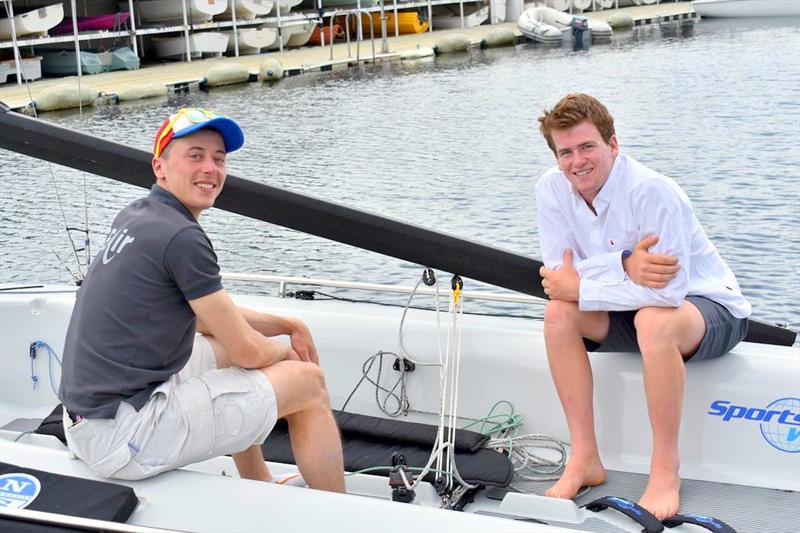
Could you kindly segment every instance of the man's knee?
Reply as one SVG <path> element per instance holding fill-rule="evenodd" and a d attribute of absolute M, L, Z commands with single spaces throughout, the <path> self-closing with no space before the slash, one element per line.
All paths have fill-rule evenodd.
<path fill-rule="evenodd" d="M 329 409 L 329 399 L 324 376 L 320 367 L 313 363 L 294 361 L 284 361 L 262 369 L 272 384 L 278 402 L 279 416 L 284 416 L 316 406 L 324 406 Z"/>
<path fill-rule="evenodd" d="M 544 329 L 545 335 L 552 334 L 563 329 L 578 326 L 581 316 L 577 303 L 560 300 L 551 300 L 546 304 L 544 312 Z"/>
<path fill-rule="evenodd" d="M 661 348 L 677 346 L 681 334 L 679 317 L 676 308 L 646 307 L 639 310 L 634 318 L 637 340 L 641 353 L 645 356 Z"/>

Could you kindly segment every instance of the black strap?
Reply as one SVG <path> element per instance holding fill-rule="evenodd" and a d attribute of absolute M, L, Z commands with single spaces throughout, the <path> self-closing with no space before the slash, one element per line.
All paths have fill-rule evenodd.
<path fill-rule="evenodd" d="M 652 514 L 637 504 L 623 498 L 612 496 L 605 496 L 591 502 L 585 506 L 589 511 L 598 512 L 610 507 L 626 515 L 644 527 L 641 533 L 661 533 L 664 529 L 664 525 Z"/>
<path fill-rule="evenodd" d="M 720 520 L 709 516 L 693 514 L 677 514 L 661 522 L 668 528 L 672 528 L 685 523 L 693 524 L 717 533 L 737 533 L 731 526 Z"/>

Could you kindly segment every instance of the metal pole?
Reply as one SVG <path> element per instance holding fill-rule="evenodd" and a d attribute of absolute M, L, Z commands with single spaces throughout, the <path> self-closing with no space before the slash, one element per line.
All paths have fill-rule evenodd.
<path fill-rule="evenodd" d="M 183 17 L 186 53 L 187 62 L 191 62 L 191 51 L 189 33 L 189 28 L 187 15 L 186 4 L 186 0 L 182 0 Z"/>
<path fill-rule="evenodd" d="M 280 4 L 281 0 L 275 0 L 275 6 L 276 11 L 278 32 L 279 46 L 279 51 L 283 52 L 283 31 L 281 19 L 281 8 Z"/>
<path fill-rule="evenodd" d="M 461 29 L 465 28 L 464 10 L 463 5 L 463 0 L 461 0 L 459 3 L 460 16 L 461 20 Z"/>
<path fill-rule="evenodd" d="M 80 88 L 80 84 L 82 73 L 82 68 L 78 36 L 77 13 L 76 0 L 70 0 L 71 9 L 73 32 L 75 51 L 76 66 L 78 79 L 78 85 Z M 79 94 L 79 102 L 83 101 L 82 100 L 80 93 Z"/>
<path fill-rule="evenodd" d="M 133 4 L 133 0 L 129 0 L 129 19 L 131 23 L 131 32 L 130 34 L 131 38 L 131 42 L 134 54 L 138 56 L 138 44 L 136 38 L 136 26 L 135 22 Z"/>
<path fill-rule="evenodd" d="M 432 7 L 431 0 L 428 0 L 427 11 L 428 9 L 428 21 L 429 23 L 428 32 L 432 32 L 433 31 L 432 12 Z"/>
<path fill-rule="evenodd" d="M 394 18 L 395 36 L 398 37 L 399 35 L 399 17 L 398 13 L 397 0 L 393 0 L 394 14 Z"/>
<path fill-rule="evenodd" d="M 7 4 L 6 8 L 11 26 L 12 39 L 13 43 L 13 49 L 15 62 L 17 81 L 18 86 L 22 83 L 21 58 L 17 43 L 12 0 L 4 0 Z"/>
<path fill-rule="evenodd" d="M 389 52 L 387 36 L 387 32 L 386 23 L 387 18 L 385 12 L 385 4 L 384 0 L 380 0 L 381 24 L 382 39 L 382 43 L 381 54 L 388 54 Z"/>
<path fill-rule="evenodd" d="M 356 10 L 358 14 L 357 27 L 357 41 L 361 41 L 363 38 L 362 12 L 361 7 L 361 0 L 357 0 L 356 6 Z M 371 14 L 368 14 L 370 18 L 371 18 Z"/>
<path fill-rule="evenodd" d="M 236 13 L 236 0 L 231 0 L 232 18 L 232 24 L 234 40 L 234 45 L 235 57 L 239 57 L 239 45 L 237 24 Z"/>
<path fill-rule="evenodd" d="M 323 14 L 324 12 L 322 6 L 322 0 L 318 0 L 317 3 L 318 8 L 318 12 L 320 15 L 320 46 L 324 48 L 325 46 L 324 21 Z M 331 26 L 330 30 L 331 36 L 331 44 L 334 39 L 333 34 L 333 30 Z"/>

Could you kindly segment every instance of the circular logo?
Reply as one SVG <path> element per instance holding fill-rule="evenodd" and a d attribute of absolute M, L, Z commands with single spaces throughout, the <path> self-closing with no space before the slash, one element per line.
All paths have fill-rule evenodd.
<path fill-rule="evenodd" d="M 12 473 L 0 475 L 0 507 L 20 509 L 24 508 L 30 504 L 38 495 L 41 488 L 39 480 L 35 477 L 31 475 L 23 473 Z"/>
<path fill-rule="evenodd" d="M 778 449 L 785 452 L 794 453 L 800 452 L 800 426 L 779 422 L 780 417 L 774 417 L 767 422 L 761 422 L 760 427 L 762 435 L 769 444 Z M 767 406 L 767 411 L 773 410 L 778 411 L 789 411 L 794 414 L 800 412 L 800 398 L 794 398 L 789 397 L 776 400 Z"/>

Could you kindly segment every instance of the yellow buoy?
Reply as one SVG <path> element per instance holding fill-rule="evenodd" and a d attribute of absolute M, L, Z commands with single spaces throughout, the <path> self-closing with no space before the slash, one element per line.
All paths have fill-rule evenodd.
<path fill-rule="evenodd" d="M 283 77 L 283 68 L 281 63 L 276 59 L 268 59 L 261 63 L 259 74 L 259 81 L 276 81 Z"/>
<path fill-rule="evenodd" d="M 452 34 L 439 39 L 433 48 L 436 54 L 439 55 L 449 53 L 460 52 L 468 50 L 471 43 L 469 38 L 462 34 Z"/>
<path fill-rule="evenodd" d="M 512 46 L 516 44 L 517 38 L 513 31 L 506 28 L 499 28 L 489 33 L 481 42 L 481 48 L 486 48 L 508 46 Z"/>
<path fill-rule="evenodd" d="M 614 29 L 631 29 L 634 25 L 634 20 L 631 14 L 626 12 L 621 12 L 613 14 L 607 19 L 607 23 Z"/>
<path fill-rule="evenodd" d="M 249 80 L 250 73 L 248 69 L 245 65 L 238 63 L 225 63 L 211 66 L 207 72 L 205 78 L 205 84 L 209 87 L 215 87 L 243 83 Z"/>
<path fill-rule="evenodd" d="M 66 83 L 45 89 L 38 95 L 34 102 L 34 106 L 37 111 L 51 111 L 63 109 L 69 109 L 84 106 L 92 106 L 99 95 L 98 91 L 87 85 L 83 84 L 70 84 Z"/>
<path fill-rule="evenodd" d="M 138 100 L 143 99 L 161 96 L 167 96 L 168 92 L 168 88 L 165 84 L 157 83 L 150 83 L 146 84 L 133 84 L 121 87 L 116 94 L 116 98 L 118 102 Z"/>

